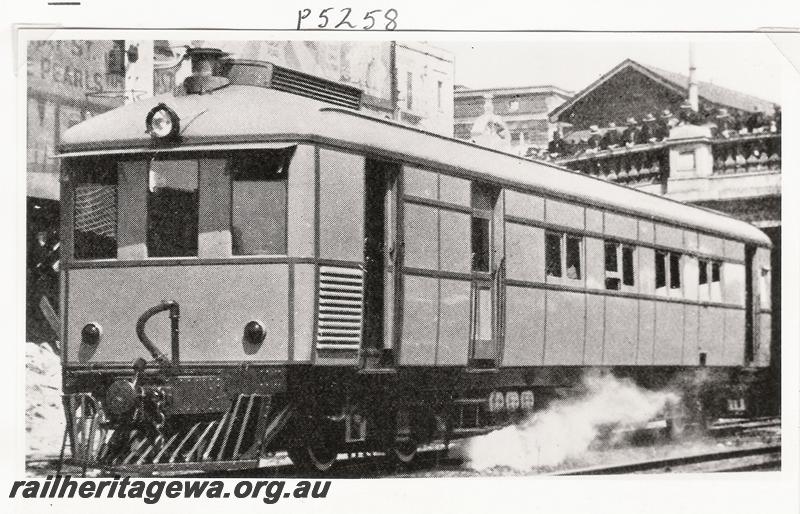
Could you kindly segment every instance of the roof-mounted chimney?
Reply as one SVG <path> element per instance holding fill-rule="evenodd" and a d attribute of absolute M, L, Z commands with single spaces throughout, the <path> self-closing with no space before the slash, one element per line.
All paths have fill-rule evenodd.
<path fill-rule="evenodd" d="M 690 42 L 689 49 L 689 69 L 688 92 L 688 99 L 693 111 L 698 112 L 699 108 L 699 99 L 698 88 L 696 78 L 696 72 L 694 52 L 694 45 Z"/>
<path fill-rule="evenodd" d="M 188 48 L 186 54 L 191 59 L 192 69 L 192 75 L 186 78 L 184 82 L 184 88 L 188 94 L 202 94 L 222 88 L 230 83 L 229 79 L 220 75 L 222 67 L 221 61 L 229 55 L 218 48 Z"/>

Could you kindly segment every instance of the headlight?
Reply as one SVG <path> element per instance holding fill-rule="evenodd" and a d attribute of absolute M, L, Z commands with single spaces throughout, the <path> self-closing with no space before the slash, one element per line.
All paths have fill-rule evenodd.
<path fill-rule="evenodd" d="M 150 134 L 153 138 L 162 139 L 175 139 L 179 134 L 180 121 L 177 114 L 165 104 L 161 103 L 151 110 L 146 117 L 146 132 Z"/>
<path fill-rule="evenodd" d="M 82 344 L 94 346 L 99 343 L 102 335 L 102 328 L 99 324 L 93 323 L 89 323 L 82 328 L 81 334 Z"/>
<path fill-rule="evenodd" d="M 253 345 L 259 345 L 264 341 L 266 333 L 263 325 L 258 321 L 252 320 L 247 323 L 244 328 L 244 341 Z"/>

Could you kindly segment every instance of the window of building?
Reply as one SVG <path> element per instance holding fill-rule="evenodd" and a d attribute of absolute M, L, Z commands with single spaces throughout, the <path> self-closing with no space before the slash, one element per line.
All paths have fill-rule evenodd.
<path fill-rule="evenodd" d="M 148 257 L 176 257 L 197 256 L 198 248 L 198 160 L 155 160 L 150 163 L 148 201 L 147 238 Z"/>
<path fill-rule="evenodd" d="M 556 277 L 564 277 L 573 280 L 580 280 L 582 277 L 582 265 L 581 261 L 582 247 L 582 237 L 561 233 L 556 233 L 548 232 L 545 236 L 545 272 L 547 276 Z"/>
<path fill-rule="evenodd" d="M 92 159 L 81 159 L 70 165 L 75 169 L 74 210 L 74 256 L 78 259 L 105 259 L 117 257 L 117 215 L 118 211 L 117 194 L 117 164 L 114 160 Z"/>
<path fill-rule="evenodd" d="M 232 201 L 231 230 L 233 255 L 274 255 L 287 253 L 287 192 L 289 151 L 264 151 L 262 152 L 242 152 L 231 158 L 230 165 L 232 185 Z"/>
<path fill-rule="evenodd" d="M 634 258 L 634 251 L 633 247 L 623 245 L 617 242 L 611 241 L 605 241 L 605 264 L 606 276 L 605 283 L 606 289 L 613 290 L 620 290 L 622 285 L 631 286 L 635 285 Z"/>
<path fill-rule="evenodd" d="M 406 79 L 406 107 L 409 111 L 413 109 L 413 76 L 412 72 L 407 72 Z"/>

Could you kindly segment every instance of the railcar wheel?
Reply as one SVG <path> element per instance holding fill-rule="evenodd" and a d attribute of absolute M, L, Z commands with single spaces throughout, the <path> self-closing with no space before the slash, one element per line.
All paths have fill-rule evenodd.
<path fill-rule="evenodd" d="M 418 446 L 416 441 L 412 439 L 407 439 L 395 442 L 388 452 L 388 454 L 392 460 L 401 465 L 410 465 L 416 458 L 418 451 Z"/>
<path fill-rule="evenodd" d="M 335 463 L 339 452 L 334 448 L 317 445 L 307 445 L 307 446 L 291 448 L 286 452 L 294 465 L 299 469 L 305 471 L 310 471 L 323 473 L 329 471 Z"/>

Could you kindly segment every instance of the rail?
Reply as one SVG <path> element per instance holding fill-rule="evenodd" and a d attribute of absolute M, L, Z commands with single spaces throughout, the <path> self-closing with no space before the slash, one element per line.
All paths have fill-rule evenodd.
<path fill-rule="evenodd" d="M 552 475 L 565 476 L 608 475 L 640 473 L 671 469 L 685 466 L 735 460 L 751 457 L 781 455 L 781 445 L 770 445 L 752 448 L 705 453 L 671 458 L 650 460 L 616 465 L 594 467 L 569 470 L 555 473 Z"/>

